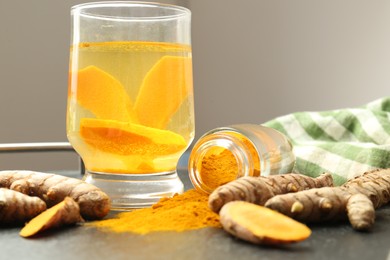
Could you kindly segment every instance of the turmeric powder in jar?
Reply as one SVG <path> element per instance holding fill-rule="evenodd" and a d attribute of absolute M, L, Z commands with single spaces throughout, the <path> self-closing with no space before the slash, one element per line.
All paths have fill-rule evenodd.
<path fill-rule="evenodd" d="M 246 176 L 266 176 L 276 174 L 283 174 L 291 171 L 295 162 L 295 158 L 292 149 L 292 145 L 286 136 L 274 129 L 260 125 L 250 124 L 242 124 L 223 127 L 212 130 L 202 136 L 194 146 L 190 155 L 188 169 L 191 181 L 196 189 L 207 194 L 211 193 L 215 188 L 241 177 Z"/>

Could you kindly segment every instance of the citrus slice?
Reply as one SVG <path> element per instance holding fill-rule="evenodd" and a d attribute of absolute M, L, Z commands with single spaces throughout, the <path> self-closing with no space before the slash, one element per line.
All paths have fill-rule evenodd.
<path fill-rule="evenodd" d="M 76 94 L 78 103 L 83 107 L 87 109 L 94 114 L 97 118 L 137 122 L 135 114 L 132 110 L 132 103 L 126 91 L 121 83 L 111 75 L 95 66 L 89 66 L 78 71 L 76 77 L 77 83 L 77 87 L 73 90 Z"/>
<path fill-rule="evenodd" d="M 102 151 L 122 155 L 142 155 L 151 157 L 174 154 L 186 148 L 187 144 L 185 140 L 182 136 L 171 131 L 156 129 L 128 122 L 123 122 L 112 120 L 93 119 L 89 118 L 83 118 L 80 122 L 80 135 L 86 143 Z"/>
<path fill-rule="evenodd" d="M 146 75 L 140 88 L 134 108 L 135 111 L 141 124 L 151 127 L 163 129 L 166 125 L 171 117 L 178 109 L 184 100 L 192 90 L 192 59 L 187 57 L 169 56 L 163 56 L 152 68 Z"/>

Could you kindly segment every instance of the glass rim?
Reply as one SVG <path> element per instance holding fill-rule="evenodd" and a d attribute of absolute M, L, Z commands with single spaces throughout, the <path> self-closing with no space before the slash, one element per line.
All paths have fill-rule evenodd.
<path fill-rule="evenodd" d="M 190 16 L 191 12 L 188 8 L 181 6 L 177 5 L 160 3 L 156 2 L 134 1 L 98 1 L 96 2 L 91 2 L 79 4 L 75 5 L 71 7 L 71 14 L 74 15 L 76 11 L 79 16 L 87 17 L 92 18 L 104 20 L 136 21 L 161 20 L 166 20 L 177 19 L 183 17 Z M 175 11 L 176 13 L 164 15 L 159 14 L 154 16 L 151 15 L 147 16 L 129 16 L 117 15 L 119 16 L 111 15 L 105 15 L 89 12 L 82 12 L 89 9 L 96 8 L 111 8 L 113 7 L 138 7 L 157 8 Z"/>

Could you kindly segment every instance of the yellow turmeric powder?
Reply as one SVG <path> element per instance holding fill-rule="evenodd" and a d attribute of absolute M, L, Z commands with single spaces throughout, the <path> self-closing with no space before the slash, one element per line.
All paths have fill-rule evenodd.
<path fill-rule="evenodd" d="M 145 234 L 158 231 L 176 231 L 178 232 L 203 228 L 208 227 L 221 228 L 218 215 L 209 209 L 208 204 L 208 196 L 193 189 L 191 189 L 182 194 L 169 198 L 164 198 L 155 204 L 150 208 L 139 209 L 129 212 L 119 213 L 116 218 L 93 222 L 85 225 L 94 226 L 108 231 L 119 232 L 131 232 L 141 234 Z"/>
<path fill-rule="evenodd" d="M 213 190 L 218 187 L 236 179 L 244 176 L 238 176 L 238 165 L 235 157 L 233 153 L 228 149 L 216 146 L 210 149 L 201 160 L 201 166 L 197 168 L 199 168 L 199 173 L 200 185 L 207 186 L 201 188 L 204 190 Z M 236 133 L 230 133 L 228 134 L 233 135 L 241 141 L 245 146 L 248 152 L 252 157 L 254 165 L 253 172 L 249 173 L 252 176 L 260 176 L 260 163 L 258 154 L 254 146 L 247 138 L 240 134 Z"/>
<path fill-rule="evenodd" d="M 236 179 L 237 177 L 237 164 L 233 154 L 229 150 L 225 149 L 218 153 L 212 149 L 210 154 L 206 154 L 201 163 L 202 163 L 200 170 L 200 176 L 201 182 L 205 185 L 210 189 L 214 189 L 220 186 Z"/>

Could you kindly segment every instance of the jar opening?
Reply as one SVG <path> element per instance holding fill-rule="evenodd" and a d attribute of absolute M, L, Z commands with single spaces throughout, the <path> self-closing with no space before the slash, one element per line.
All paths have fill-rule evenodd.
<path fill-rule="evenodd" d="M 235 135 L 227 132 L 222 133 L 215 133 L 211 135 L 207 135 L 203 137 L 197 142 L 192 150 L 189 161 L 189 174 L 191 181 L 196 189 L 206 193 L 210 193 L 216 188 L 238 178 L 245 176 L 253 176 L 254 170 L 254 162 L 252 154 L 248 152 L 248 148 L 242 140 Z"/>
<path fill-rule="evenodd" d="M 213 190 L 218 187 L 236 179 L 239 171 L 238 168 L 238 164 L 235 157 L 231 151 L 225 148 L 216 146 L 208 150 L 203 157 L 198 163 L 198 167 L 196 167 L 200 170 L 196 172 L 197 177 L 200 181 L 201 185 L 205 186 L 209 189 Z"/>

